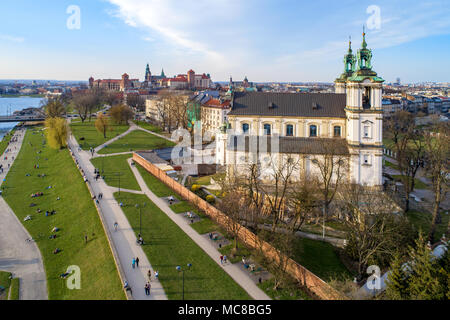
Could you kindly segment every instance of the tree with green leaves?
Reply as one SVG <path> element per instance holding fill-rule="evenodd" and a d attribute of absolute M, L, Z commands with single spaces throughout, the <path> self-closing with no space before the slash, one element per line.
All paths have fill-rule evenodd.
<path fill-rule="evenodd" d="M 96 121 L 95 122 L 95 126 L 97 130 L 98 131 L 103 134 L 104 138 L 106 138 L 106 132 L 109 130 L 111 130 L 111 127 L 109 122 L 109 118 L 105 115 L 102 114 L 98 116 Z"/>
<path fill-rule="evenodd" d="M 60 99 L 50 99 L 44 107 L 45 113 L 46 113 L 46 117 L 51 118 L 57 117 L 61 117 L 66 113 L 66 109 L 63 103 Z"/>
<path fill-rule="evenodd" d="M 408 295 L 408 284 L 407 279 L 408 275 L 407 274 L 404 266 L 404 262 L 401 255 L 398 252 L 394 257 L 391 266 L 391 270 L 388 276 L 386 283 L 387 287 L 386 288 L 386 295 L 389 299 L 396 300 L 401 300 L 405 299 Z"/>

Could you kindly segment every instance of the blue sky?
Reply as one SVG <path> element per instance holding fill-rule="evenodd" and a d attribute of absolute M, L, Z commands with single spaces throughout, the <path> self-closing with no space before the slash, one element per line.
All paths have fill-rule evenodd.
<path fill-rule="evenodd" d="M 97 78 L 119 78 L 124 71 L 134 78 L 143 79 L 146 62 L 150 63 L 152 73 L 160 74 L 162 68 L 171 76 L 192 69 L 199 73 L 210 73 L 213 80 L 224 81 L 231 75 L 237 81 L 248 75 L 249 81 L 333 81 L 343 70 L 342 60 L 348 45 L 348 36 L 352 37 L 353 49 L 360 47 L 362 27 L 366 23 L 368 46 L 372 48 L 374 69 L 389 82 L 399 77 L 405 82 L 437 81 L 450 83 L 450 0 L 416 1 L 380 1 L 342 0 L 338 1 L 258 0 L 41 0 L 1 0 L 0 19 L 0 79 L 36 79 L 87 80 L 91 75 Z M 70 15 L 66 11 L 71 4 L 80 7 L 80 29 L 69 30 L 66 23 Z M 375 5 L 379 10 L 379 21 L 373 10 L 367 9 Z"/>

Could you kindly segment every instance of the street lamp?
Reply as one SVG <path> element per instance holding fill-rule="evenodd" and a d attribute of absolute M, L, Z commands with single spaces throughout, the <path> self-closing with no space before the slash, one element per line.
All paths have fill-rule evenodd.
<path fill-rule="evenodd" d="M 139 234 L 142 235 L 142 230 L 141 225 L 142 227 L 141 221 L 142 223 L 141 214 L 141 208 L 146 206 L 146 204 L 145 202 L 142 206 L 138 204 L 135 205 L 135 207 L 139 209 Z"/>
<path fill-rule="evenodd" d="M 184 274 L 185 270 L 180 267 L 182 266 L 177 266 L 176 269 L 177 271 L 182 272 L 182 300 L 184 300 Z M 187 265 L 189 271 L 192 266 L 192 264 L 190 263 L 187 264 Z"/>

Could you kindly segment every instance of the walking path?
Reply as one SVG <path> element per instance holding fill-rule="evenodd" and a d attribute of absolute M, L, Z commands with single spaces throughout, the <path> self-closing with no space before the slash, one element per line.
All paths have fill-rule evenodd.
<path fill-rule="evenodd" d="M 71 149 L 80 166 L 83 170 L 93 191 L 97 195 L 103 192 L 103 199 L 99 201 L 99 206 L 102 217 L 110 231 L 112 241 L 117 251 L 119 259 L 125 274 L 126 280 L 131 287 L 133 299 L 140 300 L 168 300 L 159 281 L 155 280 L 152 275 L 151 290 L 151 296 L 145 296 L 144 286 L 147 280 L 147 273 L 150 268 L 154 276 L 154 271 L 141 247 L 136 242 L 136 236 L 125 215 L 113 196 L 114 188 L 110 188 L 102 179 L 95 181 L 94 176 L 94 167 L 90 161 L 91 155 L 89 151 L 78 150 L 79 145 L 72 134 L 68 142 Z M 131 263 L 134 257 L 139 257 L 139 268 L 133 269 Z M 114 223 L 118 222 L 118 230 L 114 232 Z M 136 129 L 129 128 L 131 131 Z M 108 140 L 107 144 L 112 142 Z"/>
<path fill-rule="evenodd" d="M 32 238 L 2 196 L 0 196 L 0 270 L 11 272 L 15 278 L 19 278 L 20 283 L 19 300 L 47 300 L 48 298 L 46 277 L 41 254 L 39 249 L 35 242 L 27 242 L 24 240 Z M 0 161 L 4 168 L 4 172 L 0 174 L 1 181 L 4 180 L 9 170 L 8 163 L 12 165 L 13 162 L 20 150 L 26 130 L 19 130 L 16 131 L 17 142 L 11 143 L 8 147 L 11 151 L 3 154 Z M 7 156 L 7 161 L 3 158 Z"/>
<path fill-rule="evenodd" d="M 260 300 L 270 300 L 270 297 L 265 294 L 253 281 L 249 276 L 236 265 L 229 263 L 221 265 L 220 260 L 221 253 L 215 248 L 207 238 L 203 237 L 191 228 L 187 220 L 183 218 L 183 214 L 177 214 L 172 211 L 165 201 L 156 196 L 147 186 L 140 173 L 136 167 L 131 165 L 132 159 L 128 159 L 128 162 L 142 190 L 147 196 L 153 202 L 174 222 L 207 254 L 218 264 L 223 267 L 224 271 L 232 277 L 234 281 L 240 285 L 253 299 Z"/>
<path fill-rule="evenodd" d="M 100 150 L 116 141 L 130 133 L 138 129 L 138 127 L 134 122 L 130 121 L 129 124 L 130 125 L 129 129 L 121 134 L 102 144 L 94 149 L 95 153 L 93 154 L 97 156 L 100 156 L 96 153 Z M 78 151 L 78 148 L 77 149 Z"/>

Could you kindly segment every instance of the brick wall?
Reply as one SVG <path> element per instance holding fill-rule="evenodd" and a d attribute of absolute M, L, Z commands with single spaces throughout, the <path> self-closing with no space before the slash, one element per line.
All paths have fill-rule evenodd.
<path fill-rule="evenodd" d="M 286 271 L 289 274 L 321 299 L 328 300 L 340 300 L 347 299 L 345 296 L 333 288 L 313 273 L 308 270 L 304 267 L 293 260 L 285 256 L 270 244 L 264 241 L 252 232 L 243 226 L 239 232 L 239 238 L 247 247 L 256 249 L 263 253 L 266 258 L 272 261 L 284 261 L 287 265 Z M 168 186 L 183 198 L 195 205 L 217 223 L 226 229 L 231 223 L 230 218 L 213 206 L 168 176 L 161 170 L 137 154 L 133 152 L 133 160 Z"/>

